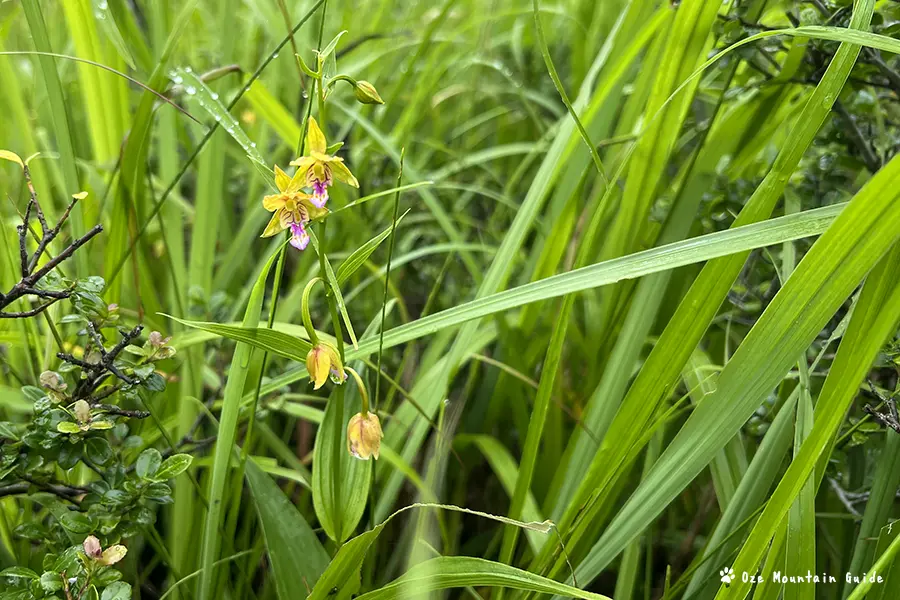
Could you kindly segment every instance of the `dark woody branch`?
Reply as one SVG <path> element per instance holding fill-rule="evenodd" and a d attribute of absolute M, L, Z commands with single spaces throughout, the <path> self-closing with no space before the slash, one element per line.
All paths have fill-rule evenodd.
<path fill-rule="evenodd" d="M 874 420 L 886 427 L 894 430 L 895 432 L 900 433 L 900 414 L 897 409 L 896 402 L 893 397 L 887 397 L 880 393 L 872 382 L 868 381 L 870 389 L 882 402 L 888 409 L 888 413 L 881 413 L 867 404 L 863 406 L 863 411 L 872 416 Z"/>
<path fill-rule="evenodd" d="M 69 354 L 58 352 L 57 357 L 66 362 L 81 368 L 87 377 L 80 382 L 73 395 L 74 400 L 82 399 L 91 400 L 93 394 L 104 380 L 110 375 L 116 377 L 127 385 L 134 385 L 139 382 L 124 374 L 115 364 L 115 360 L 121 352 L 131 341 L 140 336 L 144 326 L 138 325 L 129 331 L 120 330 L 122 338 L 114 347 L 107 351 L 101 337 L 92 323 L 88 323 L 87 329 L 101 357 L 95 362 L 77 358 Z M 135 415 L 120 413 L 115 413 L 124 416 L 136 416 L 141 419 L 147 416 L 141 411 L 134 411 Z M 100 398 L 93 398 L 95 401 L 112 393 L 101 392 Z M 112 390 L 119 390 L 119 386 L 114 386 Z"/>
<path fill-rule="evenodd" d="M 21 279 L 6 293 L 0 292 L 0 318 L 23 318 L 36 316 L 60 300 L 71 297 L 72 290 L 51 291 L 39 289 L 36 287 L 45 276 L 74 254 L 77 250 L 102 231 L 102 226 L 98 224 L 82 236 L 75 239 L 57 255 L 38 268 L 40 260 L 49 245 L 59 236 L 61 229 L 68 219 L 79 198 L 74 197 L 55 226 L 50 227 L 43 212 L 33 185 L 29 168 L 26 164 L 23 169 L 30 196 L 23 218 L 23 223 L 17 227 L 19 242 L 19 256 Z M 3 310 L 14 302 L 26 296 L 38 297 L 48 301 L 28 310 L 13 312 Z M 29 226 L 33 214 L 41 226 L 41 235 L 34 235 L 37 239 L 37 246 L 34 252 L 29 254 L 27 246 Z"/>

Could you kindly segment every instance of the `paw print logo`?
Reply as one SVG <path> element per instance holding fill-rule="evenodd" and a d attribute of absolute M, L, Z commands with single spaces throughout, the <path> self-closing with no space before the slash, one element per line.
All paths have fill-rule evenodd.
<path fill-rule="evenodd" d="M 728 588 L 730 584 L 735 579 L 735 575 L 732 568 L 725 568 L 719 571 L 720 579 L 724 584 Z"/>

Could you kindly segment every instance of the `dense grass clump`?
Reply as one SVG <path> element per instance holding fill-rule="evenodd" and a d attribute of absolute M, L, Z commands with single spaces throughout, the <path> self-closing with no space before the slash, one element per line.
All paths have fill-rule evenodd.
<path fill-rule="evenodd" d="M 302 0 L 23 0 L 0 3 L 0 374 L 0 599 L 379 599 L 442 596 L 526 600 L 539 595 L 592 599 L 796 600 L 900 597 L 898 511 L 900 420 L 895 400 L 900 366 L 900 163 L 894 156 L 900 134 L 900 8 L 892 2 L 852 1 L 449 0 L 437 2 Z"/>

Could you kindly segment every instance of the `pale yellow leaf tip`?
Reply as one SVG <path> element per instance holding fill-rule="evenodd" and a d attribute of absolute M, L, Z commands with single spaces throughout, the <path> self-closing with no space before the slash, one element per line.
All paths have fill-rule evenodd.
<path fill-rule="evenodd" d="M 76 200 L 83 200 L 88 196 L 88 192 L 86 191 L 82 191 L 80 192 L 72 195 L 72 198 Z"/>
<path fill-rule="evenodd" d="M 14 162 L 24 169 L 25 165 L 21 158 L 16 154 L 10 151 L 6 150 L 0 150 L 0 159 L 4 159 L 9 161 Z"/>

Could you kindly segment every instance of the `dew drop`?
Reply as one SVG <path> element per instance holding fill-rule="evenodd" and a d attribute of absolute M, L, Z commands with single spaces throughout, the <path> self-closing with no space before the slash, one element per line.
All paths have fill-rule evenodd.
<path fill-rule="evenodd" d="M 196 92 L 196 88 L 195 88 L 192 86 L 187 86 L 185 89 L 186 93 L 189 95 L 194 95 Z"/>
<path fill-rule="evenodd" d="M 189 66 L 187 67 L 185 67 L 184 70 L 185 72 L 190 73 L 192 72 L 192 68 Z"/>
<path fill-rule="evenodd" d="M 211 96 L 213 100 L 217 100 L 219 99 L 219 95 L 217 93 L 213 92 L 211 95 Z"/>

